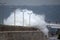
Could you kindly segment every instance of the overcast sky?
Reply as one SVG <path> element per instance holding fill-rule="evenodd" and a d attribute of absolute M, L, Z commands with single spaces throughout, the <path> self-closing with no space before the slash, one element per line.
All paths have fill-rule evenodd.
<path fill-rule="evenodd" d="M 0 3 L 6 3 L 8 5 L 26 5 L 33 6 L 31 5 L 35 6 L 46 5 L 60 5 L 60 0 L 0 0 Z"/>

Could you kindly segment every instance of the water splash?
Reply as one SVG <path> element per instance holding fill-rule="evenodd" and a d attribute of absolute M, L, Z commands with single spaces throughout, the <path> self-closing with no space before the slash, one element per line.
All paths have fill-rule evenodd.
<path fill-rule="evenodd" d="M 13 12 L 11 12 L 11 15 L 6 19 L 4 19 L 4 24 L 7 25 L 14 25 L 14 13 L 15 15 L 15 21 L 17 26 L 23 26 L 23 12 L 24 14 L 24 26 L 28 26 L 29 28 L 29 14 L 27 13 L 31 13 L 30 22 L 30 28 L 32 25 L 32 27 L 36 26 L 36 28 L 39 28 L 46 36 L 48 34 L 48 30 L 46 26 L 47 24 L 45 21 L 45 15 L 38 15 L 31 10 L 25 9 L 17 9 Z"/>

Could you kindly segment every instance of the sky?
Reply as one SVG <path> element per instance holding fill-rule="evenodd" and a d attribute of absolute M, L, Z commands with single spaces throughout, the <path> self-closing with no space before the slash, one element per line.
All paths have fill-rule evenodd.
<path fill-rule="evenodd" d="M 60 0 L 0 0 L 0 3 L 4 4 L 5 3 L 7 5 L 25 5 L 30 6 L 34 6 L 47 5 L 60 5 Z"/>

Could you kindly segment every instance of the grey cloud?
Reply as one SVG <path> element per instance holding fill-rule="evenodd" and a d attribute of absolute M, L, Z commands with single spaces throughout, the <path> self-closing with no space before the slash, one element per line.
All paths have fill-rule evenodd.
<path fill-rule="evenodd" d="M 45 5 L 60 5 L 60 0 L 0 0 L 0 3 L 6 3 L 6 5 L 32 5 L 36 6 Z"/>

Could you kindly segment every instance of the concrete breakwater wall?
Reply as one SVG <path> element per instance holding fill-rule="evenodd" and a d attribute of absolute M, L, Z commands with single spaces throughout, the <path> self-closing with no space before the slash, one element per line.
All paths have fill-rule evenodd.
<path fill-rule="evenodd" d="M 33 28 L 26 28 L 25 26 L 25 28 L 18 26 L 19 27 L 15 26 L 7 26 L 3 25 L 5 26 L 1 25 L 0 26 L 0 40 L 47 40 L 47 39 L 41 31 L 37 31 L 37 29 Z"/>
<path fill-rule="evenodd" d="M 39 33 L 40 32 L 21 32 L 23 31 L 19 32 L 20 31 L 16 32 L 0 32 L 0 40 L 44 40 L 44 35 Z"/>

